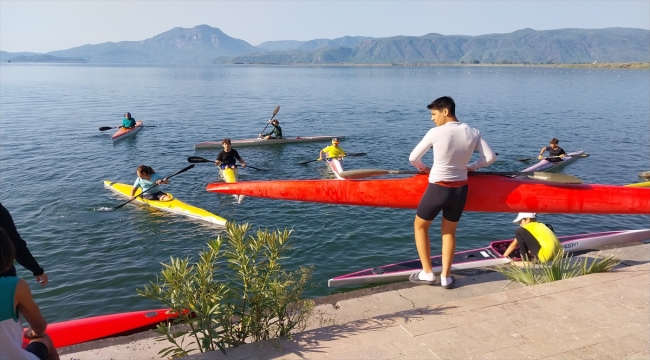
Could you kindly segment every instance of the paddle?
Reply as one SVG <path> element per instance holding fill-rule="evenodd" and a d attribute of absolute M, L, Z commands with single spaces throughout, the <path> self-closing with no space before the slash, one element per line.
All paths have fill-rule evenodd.
<path fill-rule="evenodd" d="M 539 172 L 473 172 L 469 172 L 468 175 L 489 175 L 512 176 L 524 176 L 531 179 L 550 182 L 570 184 L 580 184 L 584 182 L 581 179 L 577 177 L 569 175 L 557 173 Z"/>
<path fill-rule="evenodd" d="M 580 158 L 589 157 L 589 154 L 587 153 L 581 153 L 583 154 L 575 155 L 571 155 L 571 157 L 576 158 Z M 515 160 L 522 161 L 528 161 L 534 159 L 532 158 L 521 158 Z M 542 159 L 552 159 L 561 158 L 558 156 L 551 156 L 547 157 Z"/>
<path fill-rule="evenodd" d="M 344 155 L 344 157 L 351 157 L 360 156 L 364 156 L 367 154 L 365 153 L 352 153 Z M 316 160 L 311 160 L 299 163 L 300 165 L 304 165 L 312 162 L 319 161 L 324 160 L 322 159 L 314 159 Z"/>
<path fill-rule="evenodd" d="M 113 207 L 110 211 L 116 210 L 126 205 L 137 198 L 138 197 L 159 185 L 158 183 L 150 188 L 131 199 L 117 206 Z M 173 174 L 163 179 L 164 180 L 168 179 L 175 176 L 187 171 L 195 166 L 196 165 L 192 164 Z"/>
<path fill-rule="evenodd" d="M 260 134 L 263 134 L 265 130 L 272 121 L 275 116 L 279 111 L 280 107 L 280 105 L 279 105 L 274 109 L 273 114 L 271 118 L 267 123 L 263 130 Z"/>
<path fill-rule="evenodd" d="M 193 156 L 191 156 L 187 158 L 187 161 L 190 163 L 213 163 L 215 162 L 201 157 Z M 246 167 L 247 168 L 251 168 L 260 171 L 268 171 L 267 169 L 263 169 L 251 166 L 247 164 Z"/>
<path fill-rule="evenodd" d="M 578 184 L 582 183 L 582 180 L 576 177 L 569 175 L 553 173 L 539 172 L 469 172 L 468 175 L 489 175 L 512 176 L 525 176 L 531 179 L 551 182 L 571 184 Z M 420 172 L 416 171 L 389 170 L 377 169 L 362 169 L 358 170 L 354 170 L 342 171 L 339 175 L 344 178 L 349 179 L 353 179 L 376 176 L 398 174 L 421 174 Z"/>
<path fill-rule="evenodd" d="M 112 127 L 104 126 L 105 127 L 101 127 L 100 126 L 99 131 L 105 131 L 107 130 L 121 128 L 121 126 L 116 127 Z M 155 127 L 157 126 L 153 126 L 147 125 L 148 126 L 143 125 L 141 126 L 144 127 Z"/>

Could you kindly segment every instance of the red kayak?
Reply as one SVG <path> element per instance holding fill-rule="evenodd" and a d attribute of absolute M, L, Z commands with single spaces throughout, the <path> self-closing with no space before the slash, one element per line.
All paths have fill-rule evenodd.
<path fill-rule="evenodd" d="M 137 121 L 135 127 L 128 129 L 124 128 L 120 128 L 112 137 L 113 142 L 115 142 L 119 140 L 133 136 L 143 128 L 143 122 L 141 121 Z"/>
<path fill-rule="evenodd" d="M 158 309 L 103 315 L 48 324 L 46 332 L 53 340 L 54 346 L 58 348 L 104 338 L 132 333 L 154 327 L 159 323 L 173 319 L 178 316 L 169 309 Z M 23 347 L 27 345 L 29 339 L 23 338 Z"/>
<path fill-rule="evenodd" d="M 583 214 L 650 214 L 650 188 L 645 188 L 588 184 L 564 184 L 494 175 L 469 176 L 469 187 L 466 211 L 497 212 L 578 213 Z M 330 180 L 303 180 L 257 181 L 230 183 L 212 183 L 207 185 L 206 191 L 277 199 L 338 204 L 415 209 L 428 183 L 428 175 L 416 175 L 408 178 L 391 179 L 334 181 Z"/>

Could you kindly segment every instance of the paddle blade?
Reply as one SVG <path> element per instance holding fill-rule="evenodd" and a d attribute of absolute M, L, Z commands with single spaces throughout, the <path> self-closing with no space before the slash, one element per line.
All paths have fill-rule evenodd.
<path fill-rule="evenodd" d="M 353 153 L 349 154 L 346 154 L 346 156 L 351 157 L 360 156 L 364 156 L 367 154 L 365 153 Z"/>
<path fill-rule="evenodd" d="M 278 113 L 280 109 L 280 105 L 277 105 L 273 112 L 272 118 L 270 119 L 273 119 L 277 113 Z"/>
<path fill-rule="evenodd" d="M 361 169 L 357 170 L 349 170 L 340 172 L 339 176 L 346 179 L 356 179 L 369 177 L 386 175 L 393 174 L 420 174 L 420 172 L 416 171 L 387 170 L 381 169 Z"/>
<path fill-rule="evenodd" d="M 534 172 L 531 174 L 527 174 L 526 176 L 532 179 L 551 182 L 559 183 L 572 184 L 582 184 L 583 182 L 581 179 L 574 176 L 563 174 L 556 173 L 538 172 Z"/>
<path fill-rule="evenodd" d="M 519 158 L 515 160 L 519 161 L 523 161 L 521 162 L 528 161 L 532 160 L 532 158 L 531 158 Z"/>
<path fill-rule="evenodd" d="M 563 174 L 552 173 L 544 172 L 481 172 L 469 172 L 468 175 L 486 175 L 509 176 L 524 176 L 530 179 L 550 182 L 570 184 L 580 184 L 584 182 L 581 179 L 574 176 Z"/>
<path fill-rule="evenodd" d="M 99 131 L 104 131 L 108 130 L 113 129 L 113 127 L 103 126 L 105 127 L 101 127 L 100 126 Z"/>
<path fill-rule="evenodd" d="M 191 156 L 187 158 L 187 161 L 190 163 L 212 163 L 213 161 L 200 157 L 196 156 Z"/>

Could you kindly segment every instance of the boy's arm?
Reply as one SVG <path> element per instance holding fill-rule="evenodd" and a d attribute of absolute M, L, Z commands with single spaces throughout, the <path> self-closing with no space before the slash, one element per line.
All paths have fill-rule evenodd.
<path fill-rule="evenodd" d="M 20 279 L 16 287 L 15 296 L 15 302 L 18 309 L 30 326 L 32 333 L 25 334 L 30 338 L 38 338 L 46 334 L 47 323 L 42 315 L 38 306 L 33 299 L 31 291 L 28 285 L 24 279 Z"/>

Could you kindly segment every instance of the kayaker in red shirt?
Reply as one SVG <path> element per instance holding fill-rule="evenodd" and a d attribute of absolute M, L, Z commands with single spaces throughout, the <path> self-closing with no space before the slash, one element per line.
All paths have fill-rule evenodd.
<path fill-rule="evenodd" d="M 543 155 L 547 150 L 549 153 L 549 158 L 546 159 L 552 162 L 554 158 L 557 161 L 567 155 L 565 151 L 560 147 L 558 145 L 560 141 L 556 138 L 552 138 L 549 143 L 549 147 L 543 147 L 538 155 L 538 159 L 541 160 L 544 158 Z"/>
<path fill-rule="evenodd" d="M 468 187 L 468 172 L 487 166 L 496 160 L 496 155 L 481 135 L 478 130 L 458 121 L 455 115 L 455 101 L 450 97 L 445 96 L 437 99 L 427 106 L 437 127 L 430 129 L 418 145 L 414 148 L 409 157 L 409 161 L 420 171 L 429 174 L 429 184 L 419 203 L 414 223 L 414 234 L 416 246 L 423 268 L 421 272 L 412 275 L 409 280 L 416 283 L 434 285 L 435 279 L 431 264 L 429 229 L 431 223 L 442 210 L 443 216 L 441 225 L 442 243 L 442 260 L 441 285 L 445 288 L 452 288 L 455 280 L 449 275 L 455 250 L 456 236 L 456 229 L 465 205 Z M 433 147 L 433 164 L 430 169 L 420 159 Z M 470 164 L 468 164 L 475 150 L 481 155 L 480 159 Z"/>

